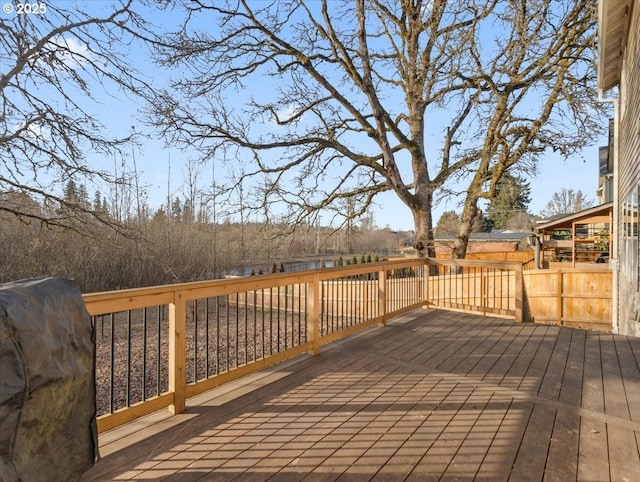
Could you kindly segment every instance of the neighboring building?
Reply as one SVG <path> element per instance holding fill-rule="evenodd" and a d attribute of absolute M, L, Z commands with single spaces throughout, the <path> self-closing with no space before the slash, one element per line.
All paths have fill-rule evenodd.
<path fill-rule="evenodd" d="M 569 267 L 574 268 L 597 267 L 605 269 L 609 269 L 611 227 L 613 223 L 613 202 L 603 204 L 574 213 L 539 221 L 534 229 L 540 242 L 536 244 L 536 260 L 545 267 Z M 562 263 L 556 266 L 552 263 Z"/>
<path fill-rule="evenodd" d="M 475 232 L 471 233 L 467 249 L 467 254 L 485 253 L 494 252 L 509 252 L 532 249 L 525 243 L 531 231 L 521 230 L 494 230 L 490 232 Z M 451 257 L 451 253 L 455 239 L 455 235 L 451 233 L 440 234 L 436 233 L 434 243 L 437 257 Z"/>
<path fill-rule="evenodd" d="M 613 331 L 625 335 L 640 336 L 640 257 L 638 208 L 640 195 L 640 0 L 599 0 L 598 23 L 599 52 L 598 65 L 598 87 L 603 100 L 613 102 L 615 107 L 613 151 L 608 153 L 613 169 L 614 232 L 611 254 L 614 273 L 614 288 Z M 618 87 L 618 94 L 609 98 L 608 93 L 613 87 Z"/>

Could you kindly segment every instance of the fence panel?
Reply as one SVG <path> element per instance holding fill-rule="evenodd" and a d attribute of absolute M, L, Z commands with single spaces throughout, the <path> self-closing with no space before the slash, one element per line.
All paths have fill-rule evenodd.
<path fill-rule="evenodd" d="M 564 325 L 573 327 L 604 331 L 611 331 L 612 325 L 612 272 L 603 270 L 540 270 L 524 272 L 524 277 L 526 297 L 531 320 L 540 323 Z"/>

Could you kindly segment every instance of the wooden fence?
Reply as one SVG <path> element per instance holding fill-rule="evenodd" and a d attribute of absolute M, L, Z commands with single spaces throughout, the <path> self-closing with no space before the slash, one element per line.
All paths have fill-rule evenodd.
<path fill-rule="evenodd" d="M 466 253 L 465 260 L 499 261 L 512 261 L 526 263 L 534 259 L 534 252 L 531 248 L 527 250 L 511 251 L 490 251 L 486 252 Z M 437 259 L 441 260 L 450 259 L 450 253 L 437 254 Z"/>
<path fill-rule="evenodd" d="M 612 325 L 612 272 L 608 270 L 536 270 L 523 272 L 525 288 L 525 301 L 529 319 L 537 323 L 554 324 L 596 330 L 611 331 Z"/>

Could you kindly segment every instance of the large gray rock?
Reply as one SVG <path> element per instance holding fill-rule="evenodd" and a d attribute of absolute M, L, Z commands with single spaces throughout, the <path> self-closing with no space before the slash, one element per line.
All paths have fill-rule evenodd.
<path fill-rule="evenodd" d="M 73 281 L 55 278 L 18 281 L 0 285 L 0 481 L 63 481 L 76 480 L 94 463 L 97 453 L 97 444 L 95 426 L 95 342 L 92 324 L 77 286 Z"/>

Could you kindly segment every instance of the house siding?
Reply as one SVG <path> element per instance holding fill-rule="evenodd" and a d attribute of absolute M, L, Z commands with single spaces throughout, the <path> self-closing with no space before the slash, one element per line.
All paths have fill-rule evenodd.
<path fill-rule="evenodd" d="M 618 238 L 619 242 L 618 315 L 618 332 L 630 336 L 640 336 L 640 253 L 638 211 L 640 193 L 640 1 L 634 1 L 632 9 L 621 75 L 620 90 L 618 172 Z"/>

